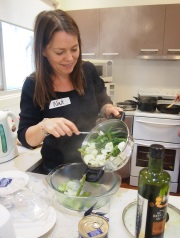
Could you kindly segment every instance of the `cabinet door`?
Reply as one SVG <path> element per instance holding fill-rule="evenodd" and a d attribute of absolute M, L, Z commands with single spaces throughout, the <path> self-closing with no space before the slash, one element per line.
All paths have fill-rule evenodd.
<path fill-rule="evenodd" d="M 100 58 L 133 58 L 137 53 L 137 25 L 138 7 L 119 7 L 117 8 L 108 8 L 100 9 Z"/>
<path fill-rule="evenodd" d="M 164 54 L 180 54 L 180 4 L 176 4 L 174 5 L 167 5 L 166 8 L 166 16 L 165 27 L 164 46 Z"/>
<path fill-rule="evenodd" d="M 139 55 L 162 55 L 163 51 L 163 44 L 164 32 L 165 12 L 165 6 L 163 5 L 156 5 L 152 6 L 142 6 L 138 7 L 139 11 L 138 16 L 138 49 Z"/>
<path fill-rule="evenodd" d="M 82 46 L 82 58 L 99 58 L 99 9 L 87 9 L 89 10 L 84 10 L 68 11 L 69 15 L 75 20 L 79 28 L 81 36 Z"/>

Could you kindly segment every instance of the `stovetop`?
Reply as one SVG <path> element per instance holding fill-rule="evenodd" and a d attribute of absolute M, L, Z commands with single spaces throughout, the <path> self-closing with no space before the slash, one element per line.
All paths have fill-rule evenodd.
<path fill-rule="evenodd" d="M 139 88 L 138 93 L 141 96 L 148 96 L 161 97 L 164 99 L 170 99 L 168 100 L 158 100 L 158 104 L 171 104 L 175 98 L 178 93 L 180 93 L 180 88 L 178 89 L 174 89 L 156 88 Z M 170 114 L 162 113 L 157 110 L 154 112 L 144 112 L 137 109 L 135 111 L 127 112 L 124 113 L 127 115 L 131 115 L 144 117 L 159 118 L 172 119 L 176 120 L 180 120 L 180 113 L 178 114 Z M 180 105 L 180 101 L 175 104 Z"/>

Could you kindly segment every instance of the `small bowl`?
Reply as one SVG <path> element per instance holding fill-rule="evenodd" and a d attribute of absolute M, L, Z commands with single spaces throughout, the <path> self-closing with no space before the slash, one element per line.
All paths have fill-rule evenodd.
<path fill-rule="evenodd" d="M 98 182 L 85 182 L 83 189 L 83 191 L 92 193 L 87 197 L 81 197 L 65 194 L 59 191 L 58 188 L 61 184 L 69 182 L 71 180 L 80 180 L 86 172 L 87 168 L 84 163 L 72 163 L 74 164 L 62 165 L 57 167 L 47 176 L 47 180 L 50 185 L 54 190 L 57 197 L 58 202 L 63 206 L 69 209 L 79 211 L 84 211 L 88 209 L 96 203 L 94 209 L 98 209 L 98 208 L 102 207 L 109 202 L 112 195 L 119 189 L 121 182 L 121 177 L 117 173 L 111 172 L 105 172 L 103 176 L 99 180 Z"/>

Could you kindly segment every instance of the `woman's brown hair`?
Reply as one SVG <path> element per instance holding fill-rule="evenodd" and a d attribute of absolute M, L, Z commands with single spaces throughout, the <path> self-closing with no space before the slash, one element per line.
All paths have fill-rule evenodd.
<path fill-rule="evenodd" d="M 80 54 L 76 65 L 71 75 L 72 82 L 75 89 L 79 95 L 84 95 L 84 86 L 85 84 L 83 74 L 81 67 L 82 62 L 81 51 L 81 42 L 80 33 L 77 25 L 73 19 L 65 12 L 59 9 L 51 11 L 44 11 L 38 14 L 35 21 L 34 34 L 34 46 L 35 68 L 35 74 L 34 74 L 36 81 L 34 96 L 34 102 L 38 104 L 43 110 L 46 103 L 50 103 L 51 97 L 55 97 L 55 94 L 51 77 L 52 73 L 52 69 L 46 58 L 43 55 L 43 51 L 48 44 L 51 40 L 54 33 L 60 31 L 64 31 L 70 34 L 77 36 L 78 40 Z"/>

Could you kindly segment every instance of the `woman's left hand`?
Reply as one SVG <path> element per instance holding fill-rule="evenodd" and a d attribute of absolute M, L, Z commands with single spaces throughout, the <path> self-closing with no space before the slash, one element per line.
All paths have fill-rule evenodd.
<path fill-rule="evenodd" d="M 121 114 L 122 110 L 123 111 L 120 107 L 116 107 L 112 105 L 111 106 L 107 106 L 104 111 L 104 116 L 107 118 L 109 118 L 112 113 L 114 116 L 114 117 L 119 118 L 120 118 Z"/>

